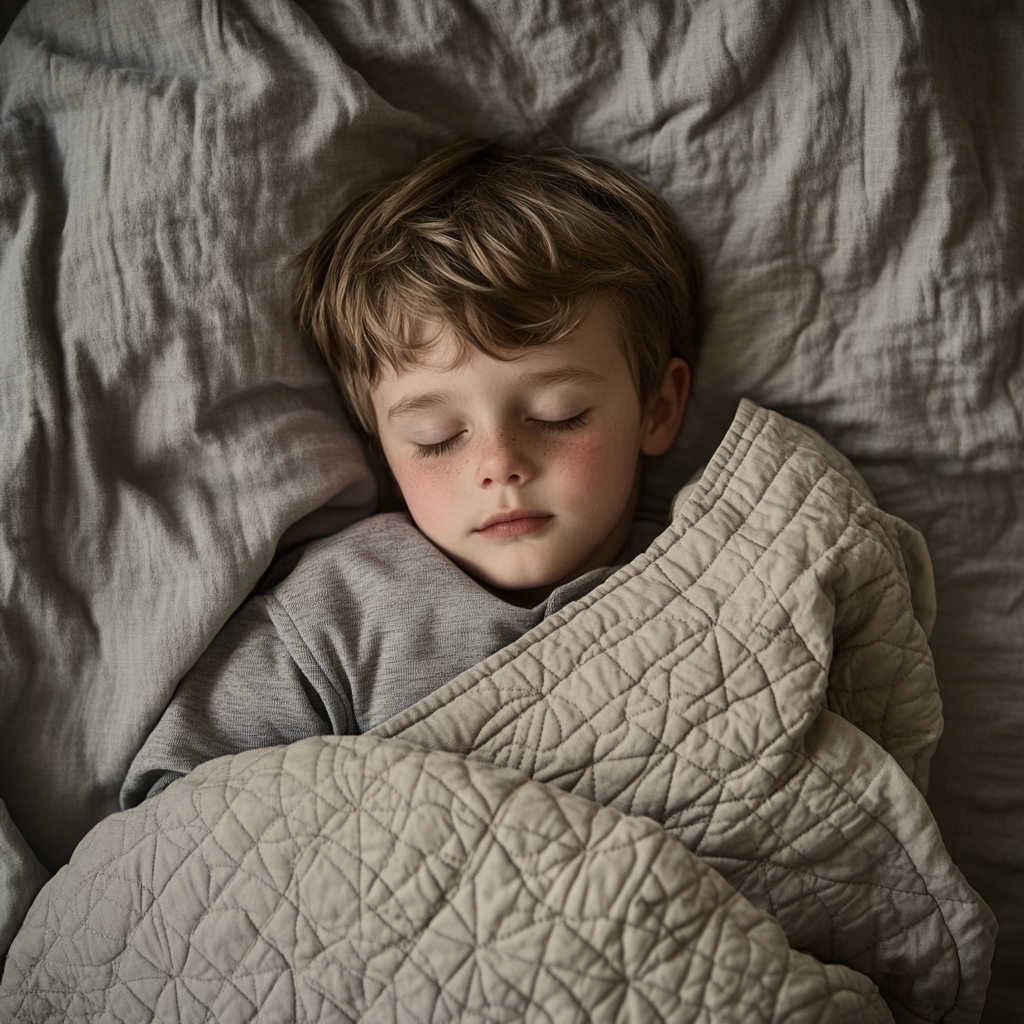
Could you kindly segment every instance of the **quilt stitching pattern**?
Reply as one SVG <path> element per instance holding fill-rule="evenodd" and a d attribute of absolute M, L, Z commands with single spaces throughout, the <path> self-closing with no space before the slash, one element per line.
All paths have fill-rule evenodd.
<path fill-rule="evenodd" d="M 143 1005 L 158 1005 L 182 1019 L 213 1019 L 229 997 L 233 1015 L 254 1019 L 259 1007 L 289 1005 L 295 1019 L 323 1019 L 329 1007 L 350 1018 L 393 1014 L 401 1005 L 412 1021 L 433 1019 L 423 1008 L 443 1005 L 455 1013 L 483 1004 L 481 1019 L 506 1020 L 507 998 L 514 994 L 513 1012 L 544 1008 L 541 1019 L 561 1019 L 551 1008 L 560 1002 L 575 1014 L 604 1006 L 604 993 L 621 982 L 634 1011 L 653 1014 L 655 1019 L 702 1020 L 706 1008 L 728 1000 L 739 1019 L 776 1003 L 793 1013 L 786 986 L 796 989 L 806 1009 L 796 1020 L 849 1020 L 829 1012 L 852 996 L 866 1019 L 883 1019 L 877 996 L 855 973 L 790 952 L 780 931 L 653 824 L 622 816 L 507 772 L 392 741 L 323 738 L 267 751 L 226 772 L 223 759 L 199 770 L 195 788 L 175 784 L 156 800 L 162 814 L 146 807 L 123 832 L 122 864 L 149 843 L 151 864 L 161 858 L 164 836 L 169 835 L 175 862 L 147 906 L 134 907 L 137 924 L 119 955 L 105 960 L 111 973 L 93 1006 L 116 1020 L 131 1020 Z M 239 870 L 198 909 L 185 964 L 170 976 L 160 958 L 167 945 L 160 943 L 142 960 L 152 972 L 139 976 L 137 944 L 163 899 L 187 898 L 192 868 L 209 860 L 209 843 L 222 850 L 216 827 L 225 820 L 237 825 L 252 798 L 277 810 L 260 829 L 242 828 L 232 854 Z M 293 862 L 312 856 L 336 867 L 355 855 L 345 876 L 357 890 L 347 906 L 361 925 L 332 933 L 294 887 L 294 875 L 285 874 L 278 888 L 242 866 L 267 846 L 287 845 Z M 455 862 L 442 899 L 432 899 L 425 921 L 400 913 L 411 894 L 385 879 L 400 864 L 397 879 L 440 881 L 428 865 L 433 851 L 416 821 L 439 812 L 476 835 Z M 200 936 L 222 916 L 231 925 L 242 908 L 256 929 L 227 962 Z M 591 905 L 586 886 L 598 882 L 602 863 L 611 859 L 633 864 L 616 885 L 647 895 Z M 497 858 L 516 865 L 514 903 L 495 914 L 502 893 L 479 889 L 480 862 Z M 390 837 L 385 847 L 364 832 L 365 780 L 401 799 L 398 817 L 372 815 L 373 834 Z M 410 971 L 427 999 L 395 998 L 387 979 Z M 294 936 L 303 927 L 319 930 L 315 957 L 296 959 Z M 39 985 L 15 1006 L 15 1014 L 37 1013 L 51 994 Z M 285 946 L 274 945 L 274 923 L 286 910 L 296 920 Z M 457 948 L 460 961 L 445 968 L 429 945 Z M 560 841 L 530 819 L 553 810 Z M 466 806 L 482 793 L 491 817 Z M 413 800 L 425 784 L 436 798 L 424 804 Z M 748 942 L 748 957 L 736 960 L 736 940 Z M 195 822 L 222 807 L 202 831 Z M 294 797 L 279 800 L 287 777 Z M 722 954 L 725 933 L 733 935 L 728 957 Z M 391 906 L 401 911 L 396 919 L 380 915 Z M 89 860 L 88 839 L 75 857 Z M 777 965 L 766 973 L 759 967 L 766 957 Z M 630 945 L 644 953 L 621 960 Z M 587 1003 L 588 990 L 598 991 L 597 1004 Z M 344 974 L 347 986 L 326 983 Z"/>

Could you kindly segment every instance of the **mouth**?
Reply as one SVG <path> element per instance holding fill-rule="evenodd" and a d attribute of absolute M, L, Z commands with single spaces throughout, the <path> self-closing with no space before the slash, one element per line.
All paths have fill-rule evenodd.
<path fill-rule="evenodd" d="M 520 536 L 535 532 L 543 527 L 553 519 L 553 515 L 530 509 L 518 509 L 495 513 L 487 518 L 482 526 L 474 532 L 481 536 L 495 538 Z"/>

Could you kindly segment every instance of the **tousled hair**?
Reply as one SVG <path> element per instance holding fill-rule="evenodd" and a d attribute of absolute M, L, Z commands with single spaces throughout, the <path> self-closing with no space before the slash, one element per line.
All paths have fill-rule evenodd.
<path fill-rule="evenodd" d="M 698 277 L 698 264 L 665 199 L 609 162 L 564 148 L 544 147 L 519 152 L 486 140 L 472 139 L 446 146 L 415 166 L 406 176 L 355 199 L 296 260 L 300 270 L 297 298 L 298 320 L 322 352 L 357 423 L 373 438 L 378 433 L 369 392 L 388 368 L 398 372 L 414 364 L 432 339 L 425 326 L 448 326 L 466 354 L 474 347 L 496 358 L 513 359 L 522 349 L 558 340 L 580 325 L 597 297 L 609 300 L 616 313 L 625 355 L 642 405 L 659 389 L 673 353 L 695 364 L 694 310 Z"/>

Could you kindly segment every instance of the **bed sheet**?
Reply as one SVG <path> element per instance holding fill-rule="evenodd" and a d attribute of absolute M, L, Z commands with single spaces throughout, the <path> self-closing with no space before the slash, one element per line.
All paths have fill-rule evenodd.
<path fill-rule="evenodd" d="M 517 141 L 555 139 L 613 159 L 666 194 L 704 260 L 703 353 L 686 427 L 673 453 L 648 468 L 643 501 L 651 513 L 717 445 L 742 394 L 812 426 L 853 459 L 885 507 L 923 530 L 934 561 L 940 612 L 932 642 L 946 709 L 946 732 L 933 764 L 931 801 L 954 859 L 995 911 L 1002 926 L 986 1020 L 1012 1020 L 1024 975 L 1024 522 L 1024 132 L 1024 15 L 1012 4 L 735 2 L 490 4 L 468 0 L 306 0 L 29 1 L 0 46 L 0 406 L 4 434 L 0 454 L 0 798 L 46 869 L 60 865 L 89 826 L 115 807 L 120 776 L 178 680 L 281 547 L 340 527 L 372 507 L 374 483 L 322 367 L 300 339 L 289 311 L 290 258 L 349 197 L 402 171 L 443 141 L 475 133 Z M 36 879 L 41 870 L 7 826 L 6 863 Z"/>

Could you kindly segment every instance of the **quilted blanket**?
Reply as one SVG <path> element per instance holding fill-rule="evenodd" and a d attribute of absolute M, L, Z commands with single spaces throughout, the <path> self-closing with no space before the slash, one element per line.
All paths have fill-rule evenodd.
<path fill-rule="evenodd" d="M 929 561 L 918 533 L 877 508 L 851 465 L 811 431 L 745 401 L 696 489 L 676 506 L 671 525 L 645 554 L 510 646 L 364 737 L 324 737 L 211 761 L 144 805 L 98 824 L 38 897 L 11 948 L 0 992 L 0 1013 L 15 1020 L 355 1020 L 976 1021 L 981 1013 L 993 944 L 993 917 L 951 862 L 921 792 L 942 719 L 927 637 L 934 613 Z"/>

